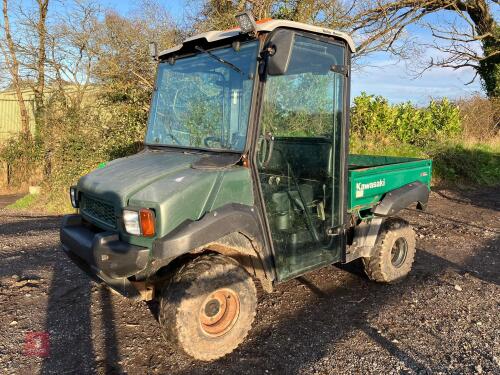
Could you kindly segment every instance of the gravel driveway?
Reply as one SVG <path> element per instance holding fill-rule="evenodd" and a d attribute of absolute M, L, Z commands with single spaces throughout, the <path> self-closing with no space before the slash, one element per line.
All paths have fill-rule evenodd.
<path fill-rule="evenodd" d="M 0 374 L 64 373 L 190 374 L 194 373 L 283 374 L 377 374 L 500 373 L 500 189 L 482 189 L 465 192 L 443 190 L 432 193 L 428 211 L 424 213 L 405 209 L 403 216 L 413 224 L 417 233 L 417 256 L 413 271 L 405 281 L 395 285 L 380 285 L 369 281 L 355 265 L 339 267 L 329 266 L 278 286 L 272 294 L 261 294 L 254 327 L 246 341 L 235 352 L 213 363 L 196 362 L 163 343 L 155 317 L 155 305 L 129 301 L 92 282 L 63 255 L 58 246 L 58 228 L 61 217 L 0 211 Z"/>

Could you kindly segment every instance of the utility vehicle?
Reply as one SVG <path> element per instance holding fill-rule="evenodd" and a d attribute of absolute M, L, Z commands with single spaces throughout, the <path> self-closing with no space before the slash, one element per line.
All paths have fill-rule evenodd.
<path fill-rule="evenodd" d="M 411 268 L 415 251 L 415 234 L 408 223 L 393 216 L 412 204 L 423 210 L 428 200 L 432 161 L 380 156 L 348 155 L 350 70 L 351 56 L 355 49 L 352 39 L 346 34 L 325 28 L 281 20 L 254 21 L 249 13 L 239 15 L 240 29 L 203 33 L 159 54 L 152 44 L 153 54 L 158 61 L 157 77 L 152 100 L 144 150 L 135 155 L 111 161 L 79 179 L 78 184 L 70 189 L 70 198 L 78 213 L 64 217 L 60 233 L 63 250 L 91 276 L 101 280 L 125 296 L 145 300 L 158 299 L 161 330 L 167 340 L 196 359 L 213 360 L 233 351 L 245 338 L 254 319 L 257 301 L 256 280 L 269 293 L 276 284 L 330 264 L 350 262 L 360 258 L 369 278 L 379 282 L 395 282 L 407 275 Z"/>

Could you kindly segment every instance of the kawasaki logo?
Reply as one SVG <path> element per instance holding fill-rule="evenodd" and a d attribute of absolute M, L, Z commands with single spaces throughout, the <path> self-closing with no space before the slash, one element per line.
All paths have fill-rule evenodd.
<path fill-rule="evenodd" d="M 362 190 L 374 188 L 381 187 L 385 186 L 385 179 L 381 179 L 377 181 L 364 184 L 362 183 L 356 183 L 356 190 Z"/>
<path fill-rule="evenodd" d="M 380 180 L 372 182 L 366 183 L 356 183 L 356 196 L 357 198 L 365 196 L 364 195 L 364 190 L 376 188 L 385 186 L 386 180 L 384 179 L 380 179 Z"/>

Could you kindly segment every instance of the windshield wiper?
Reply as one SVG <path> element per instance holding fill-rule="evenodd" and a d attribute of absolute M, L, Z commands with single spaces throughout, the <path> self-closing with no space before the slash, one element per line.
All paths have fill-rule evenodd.
<path fill-rule="evenodd" d="M 198 46 L 195 46 L 195 49 L 203 53 L 207 53 L 210 57 L 218 61 L 219 62 L 224 64 L 228 66 L 235 71 L 243 75 L 244 74 L 240 68 L 230 62 L 219 57 L 214 54 L 213 53 Z"/>

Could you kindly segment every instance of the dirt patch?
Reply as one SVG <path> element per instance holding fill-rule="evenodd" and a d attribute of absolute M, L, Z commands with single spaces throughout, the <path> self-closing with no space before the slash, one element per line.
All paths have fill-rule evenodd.
<path fill-rule="evenodd" d="M 162 340 L 156 318 L 146 303 L 129 301 L 90 281 L 60 252 L 58 234 L 60 217 L 20 214 L 0 210 L 0 373 L 124 373 L 135 374 L 158 373 L 181 374 L 204 373 L 303 373 L 307 374 L 350 373 L 398 374 L 403 373 L 500 373 L 500 367 L 500 202 L 500 189 L 483 189 L 464 192 L 445 190 L 433 192 L 427 213 L 405 210 L 402 216 L 411 222 L 417 233 L 417 255 L 413 271 L 405 281 L 394 285 L 381 285 L 371 282 L 353 265 L 329 266 L 278 286 L 272 294 L 261 294 L 254 326 L 245 343 L 233 353 L 213 363 L 197 362 L 174 350 Z M 26 335 L 32 332 L 49 333 L 50 352 L 26 351 Z"/>
<path fill-rule="evenodd" d="M 0 195 L 0 209 L 2 209 L 9 205 L 13 203 L 24 196 L 24 194 L 10 194 L 6 195 Z"/>

